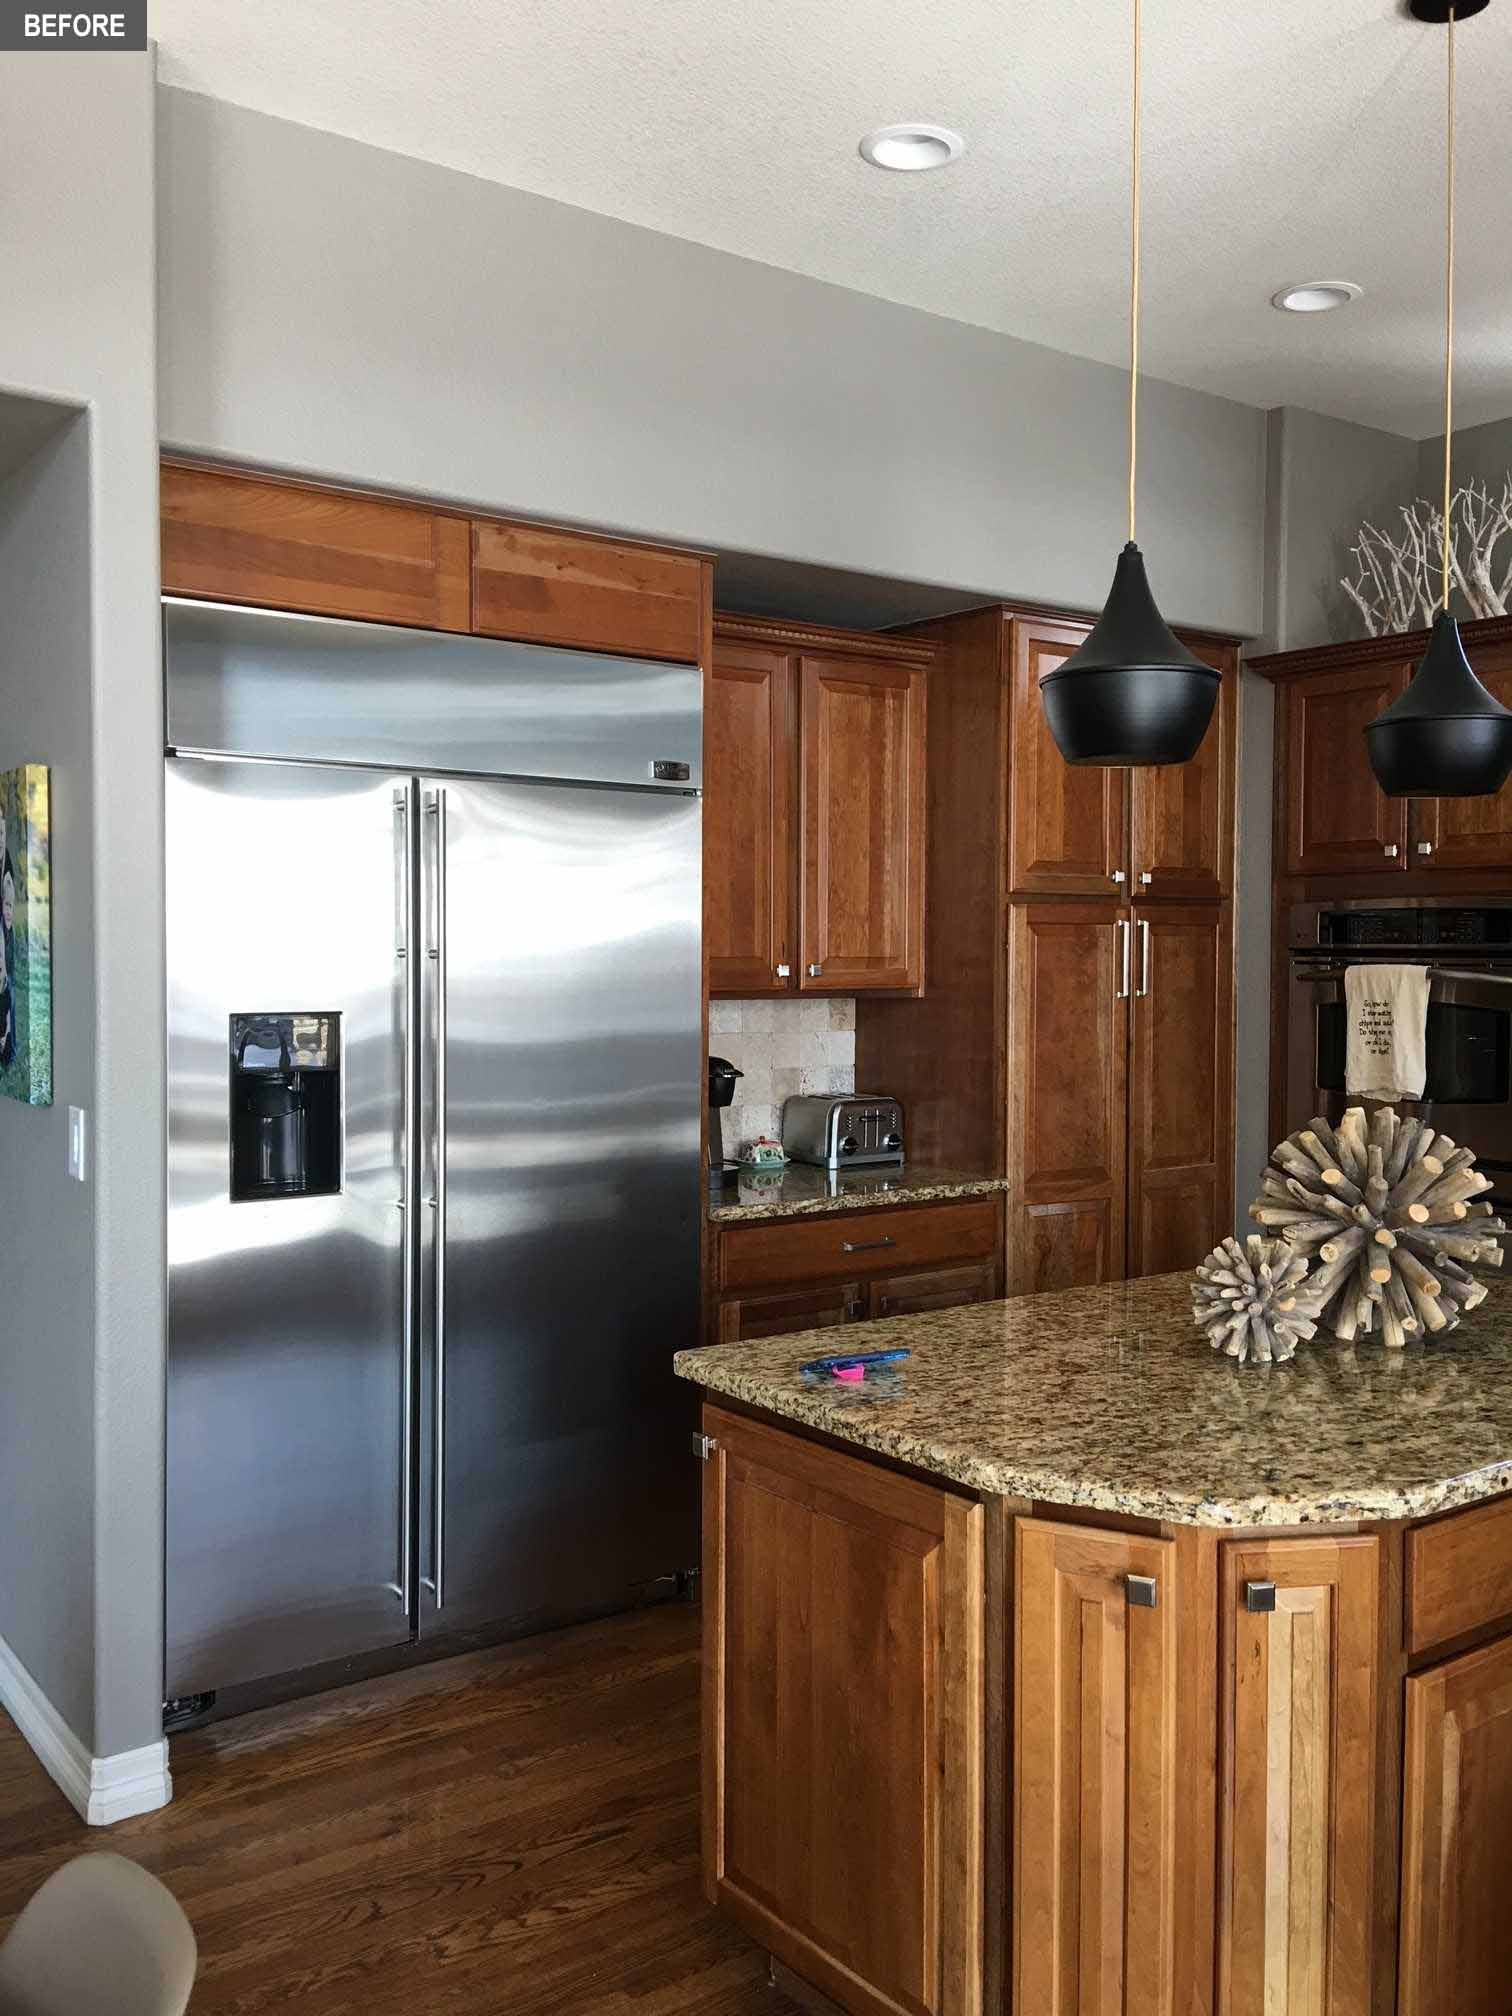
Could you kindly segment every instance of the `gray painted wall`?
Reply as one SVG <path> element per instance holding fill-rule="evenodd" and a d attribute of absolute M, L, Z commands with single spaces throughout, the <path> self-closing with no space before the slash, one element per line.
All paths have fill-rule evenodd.
<path fill-rule="evenodd" d="M 1454 446 L 1454 481 L 1456 488 L 1467 482 L 1484 482 L 1497 495 L 1512 470 L 1512 417 L 1473 428 L 1456 430 Z M 1443 435 L 1438 435 L 1418 443 L 1417 487 L 1427 497 L 1442 497 Z"/>
<path fill-rule="evenodd" d="M 47 1463 L 68 1480 L 72 1515 L 54 1525 L 36 1517 L 23 1559 L 9 1537 L 0 1569 L 0 1630 L 94 1754 L 112 1754 L 156 1741 L 161 1732 L 163 1347 L 161 716 L 157 599 L 153 56 L 124 54 L 0 55 L 0 118 L 7 199 L 0 207 L 0 266 L 11 311 L 0 319 L 0 389 L 88 408 L 87 523 L 79 524 L 82 427 L 12 479 L 10 535 L 20 553 L 61 513 L 70 516 L 61 547 L 72 581 L 33 584 L 19 620 L 38 626 L 24 635 L 8 623 L 0 672 L 4 738 L 62 773 L 54 896 L 69 970 L 68 993 L 55 1001 L 63 1033 L 55 1112 L 0 1111 L 0 1223 L 10 1223 L 20 1144 L 38 1153 L 33 1179 L 51 1196 L 65 1155 L 59 1114 L 72 1102 L 89 1108 L 93 1129 L 91 1182 L 52 1217 L 46 1238 L 2 1263 L 38 1321 L 15 1367 L 0 1364 L 0 1414 L 31 1401 L 45 1390 L 31 1475 L 39 1490 Z M 79 947 L 92 915 L 93 984 Z M 87 606 L 87 679 L 80 669 L 82 602 Z"/>
<path fill-rule="evenodd" d="M 1013 594 L 1093 609 L 1102 603 L 1122 539 L 1125 374 L 191 93 L 161 91 L 161 412 L 164 440 L 180 448 L 512 511 L 943 586 L 973 600 Z M 1264 417 L 1255 409 L 1152 382 L 1144 401 L 1141 531 L 1157 593 L 1172 618 L 1246 635 L 1259 629 Z"/>

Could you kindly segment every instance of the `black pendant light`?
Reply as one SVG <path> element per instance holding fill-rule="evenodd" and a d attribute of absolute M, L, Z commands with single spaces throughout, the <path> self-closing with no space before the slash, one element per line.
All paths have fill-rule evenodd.
<path fill-rule="evenodd" d="M 1442 606 L 1434 624 L 1429 646 L 1406 691 L 1365 729 L 1372 770 L 1384 793 L 1391 797 L 1465 797 L 1497 794 L 1512 772 L 1512 712 L 1500 704 L 1476 676 L 1465 654 L 1458 624 L 1449 609 L 1452 573 L 1452 479 L 1455 217 L 1455 22 L 1483 11 L 1490 0 L 1411 0 L 1411 12 L 1420 20 L 1448 24 L 1447 223 L 1445 367 L 1445 442 L 1442 564 Z"/>
<path fill-rule="evenodd" d="M 1187 762 L 1196 753 L 1213 715 L 1220 675 L 1182 645 L 1163 620 L 1149 587 L 1142 553 L 1135 542 L 1137 481 L 1141 206 L 1141 0 L 1134 0 L 1130 332 L 1129 485 L 1129 539 L 1118 559 L 1111 591 L 1098 622 L 1079 650 L 1039 682 L 1047 721 L 1060 753 L 1068 764 L 1112 767 L 1169 765 Z"/>

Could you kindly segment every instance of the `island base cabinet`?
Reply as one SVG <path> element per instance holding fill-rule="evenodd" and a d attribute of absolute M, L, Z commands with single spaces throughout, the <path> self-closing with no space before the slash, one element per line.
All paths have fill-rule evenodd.
<path fill-rule="evenodd" d="M 1508 1872 L 1512 1865 L 1512 1638 L 1505 1638 L 1407 1681 L 1401 1961 L 1399 2016 L 1503 2016 L 1512 2004 L 1512 1913 L 1508 1900 Z"/>
<path fill-rule="evenodd" d="M 981 2006 L 983 1889 L 983 1510 L 978 1502 L 709 1406 L 702 1417 L 709 1447 L 704 1475 L 704 1863 L 708 1893 L 781 1962 L 855 2016 L 977 2016 Z"/>
<path fill-rule="evenodd" d="M 1375 1836 L 1379 1657 L 1379 1542 L 1372 1536 L 1227 1543 L 1221 1569 L 1223 1720 L 1220 1832 L 1218 2016 L 1372 2016 L 1377 1961 Z"/>
<path fill-rule="evenodd" d="M 1177 1694 L 1175 1542 L 1022 1519 L 1017 1526 L 1014 1773 L 1014 2010 L 1017 2016 L 1168 2016 L 1173 2009 Z"/>

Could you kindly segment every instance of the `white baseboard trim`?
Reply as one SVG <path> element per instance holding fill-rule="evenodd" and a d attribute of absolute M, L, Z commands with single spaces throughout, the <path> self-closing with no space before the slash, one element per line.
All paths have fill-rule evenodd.
<path fill-rule="evenodd" d="M 166 1806 L 173 1796 L 166 1740 L 104 1758 L 91 1755 L 2 1637 L 0 1640 L 0 1701 L 35 1754 L 78 1813 L 90 1826 L 103 1826 Z"/>

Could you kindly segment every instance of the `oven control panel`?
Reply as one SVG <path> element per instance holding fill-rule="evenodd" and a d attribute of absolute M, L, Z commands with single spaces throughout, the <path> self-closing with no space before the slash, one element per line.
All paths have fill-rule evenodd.
<path fill-rule="evenodd" d="M 1400 907 L 1319 911 L 1317 943 L 1324 947 L 1386 949 L 1448 946 L 1465 948 L 1512 949 L 1512 907 Z"/>

